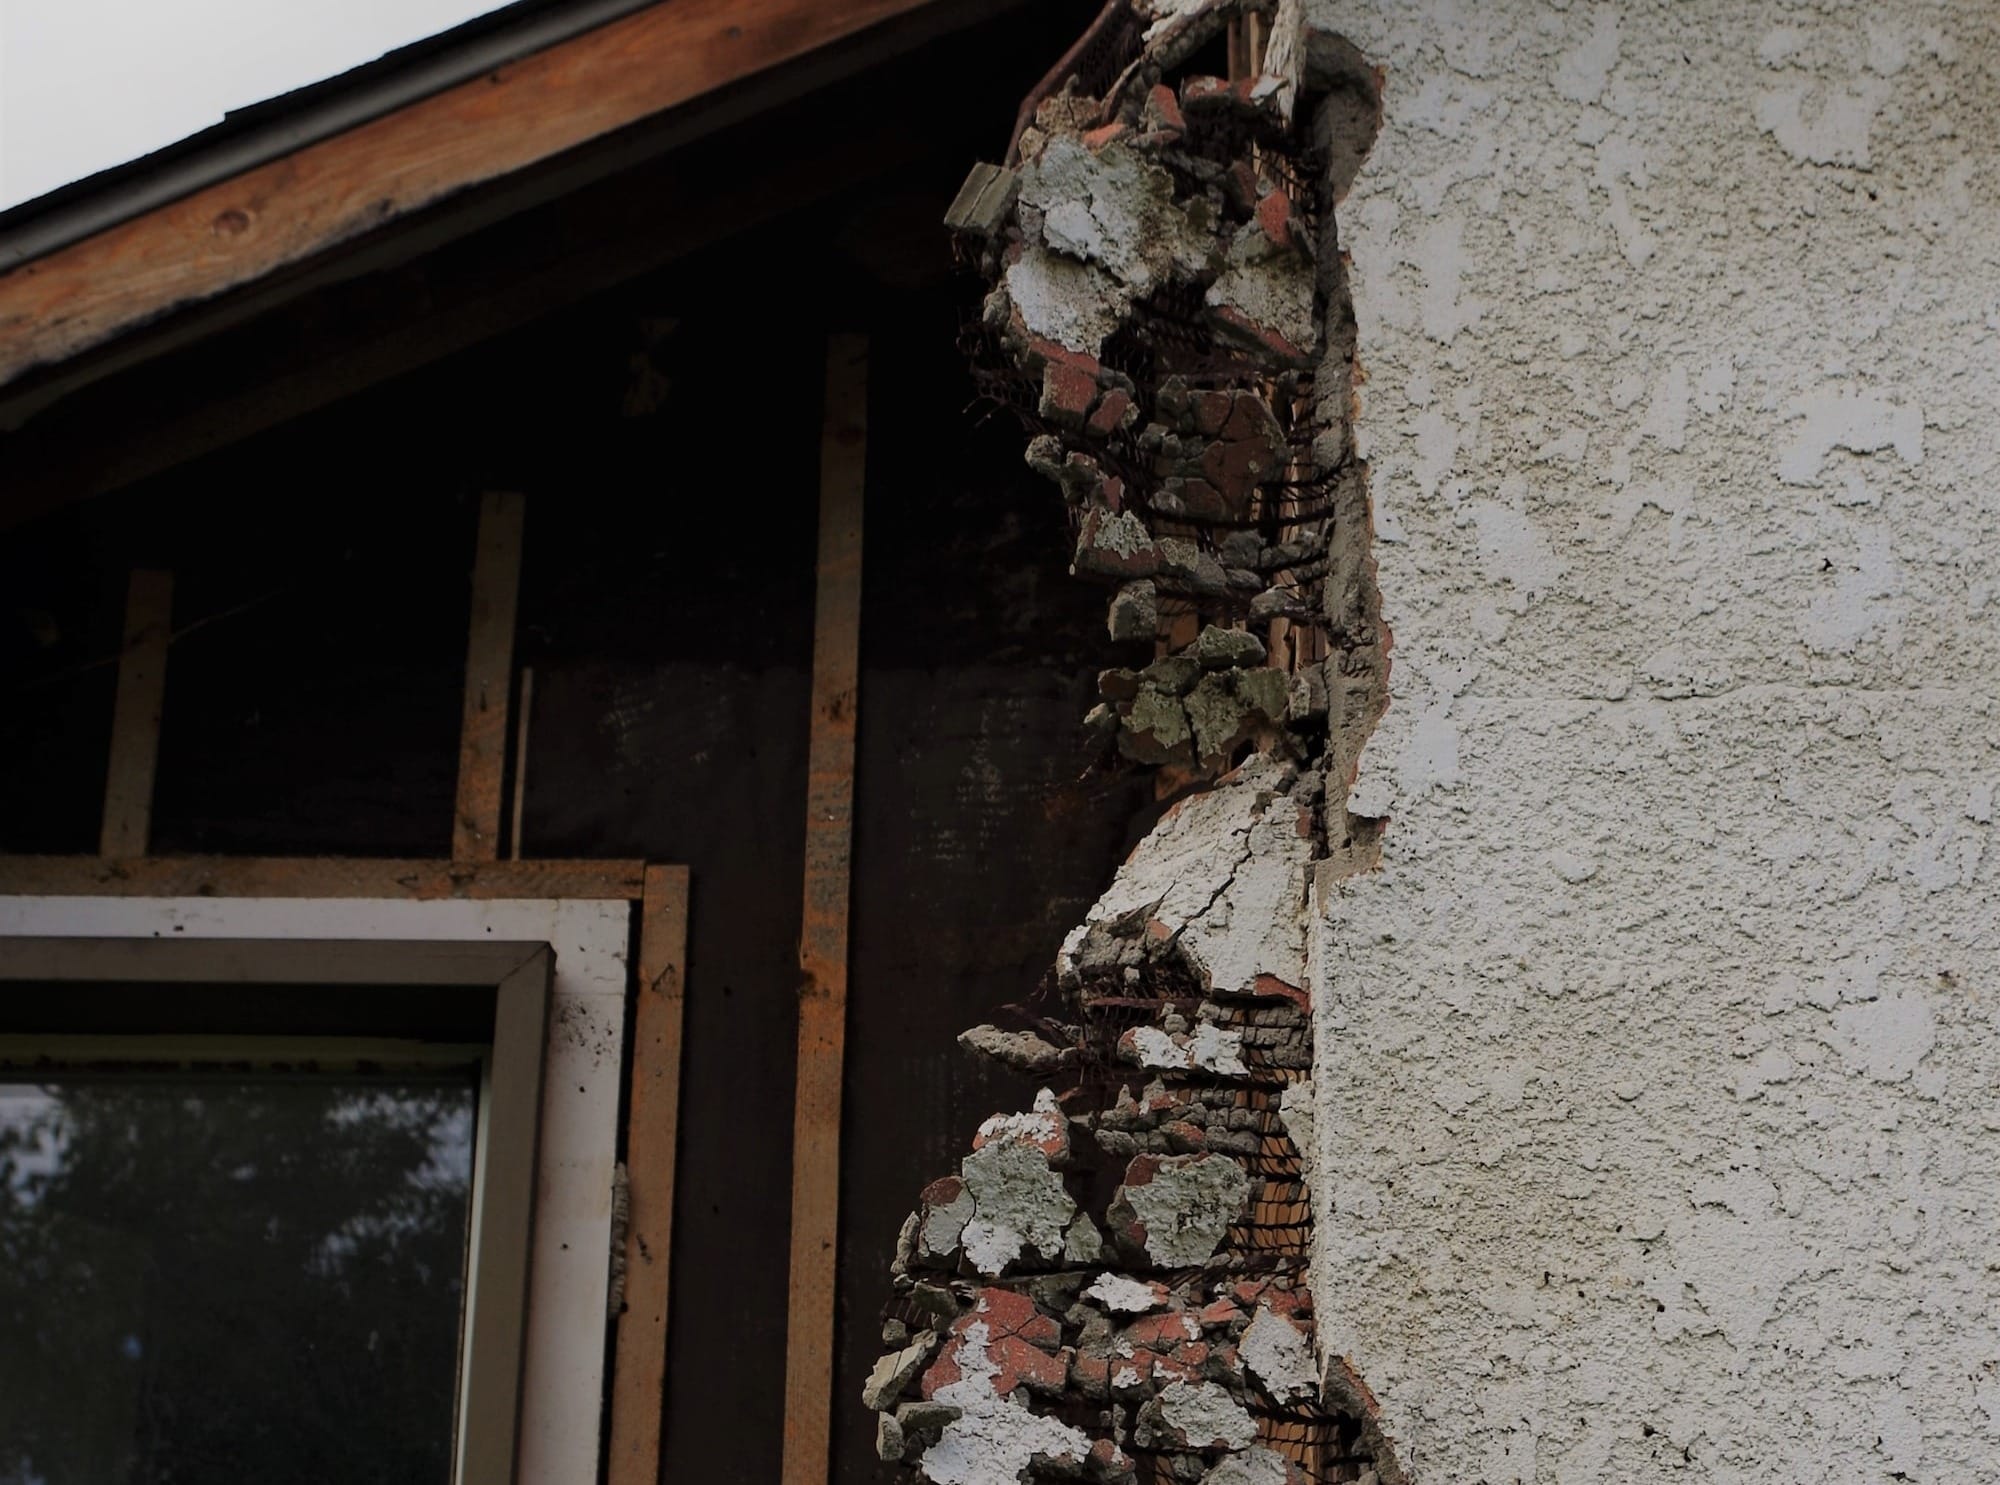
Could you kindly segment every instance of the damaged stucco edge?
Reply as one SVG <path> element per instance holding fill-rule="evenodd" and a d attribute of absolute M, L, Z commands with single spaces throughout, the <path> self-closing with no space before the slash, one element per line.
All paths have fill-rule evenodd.
<path fill-rule="evenodd" d="M 1382 73 L 1356 47 L 1335 33 L 1310 28 L 1296 4 L 1282 6 L 1277 35 L 1302 47 L 1299 68 L 1317 84 L 1309 133 L 1320 165 L 1317 270 L 1324 321 L 1316 383 L 1321 400 L 1315 458 L 1323 467 L 1339 468 L 1331 561 L 1323 591 L 1333 650 L 1328 662 L 1328 740 L 1322 763 L 1326 854 L 1311 868 L 1305 902 L 1304 987 L 1317 1007 L 1331 994 L 1325 906 L 1346 880 L 1378 867 L 1384 818 L 1350 809 L 1362 752 L 1388 706 L 1392 636 L 1383 618 L 1367 467 L 1352 441 L 1361 368 L 1349 262 L 1339 239 L 1339 207 L 1381 128 Z M 1342 1348 L 1338 1318 L 1322 1312 L 1313 1333 L 1323 1397 L 1360 1422 L 1363 1443 L 1382 1485 L 1414 1485 L 1401 1463 L 1395 1434 L 1353 1356 Z M 1342 1137 L 1338 1121 L 1324 1115 L 1337 1104 L 1315 1089 L 1301 1100 L 1316 1111 L 1299 1132 L 1317 1233 L 1329 1232 L 1339 1219 L 1333 1198 L 1337 1165 L 1324 1146 Z M 1320 1042 L 1332 1021 L 1323 1009 L 1314 1014 L 1314 1070 L 1326 1065 Z M 1306 1284 L 1316 1292 L 1312 1265 L 1319 1261 L 1317 1241 Z"/>

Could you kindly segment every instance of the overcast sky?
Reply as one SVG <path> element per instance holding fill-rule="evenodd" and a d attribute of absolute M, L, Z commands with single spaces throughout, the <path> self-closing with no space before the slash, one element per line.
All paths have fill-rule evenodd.
<path fill-rule="evenodd" d="M 505 0 L 0 0 L 0 209 L 71 181 L 151 151 L 219 121 L 224 113 L 332 75 L 499 6 Z"/>

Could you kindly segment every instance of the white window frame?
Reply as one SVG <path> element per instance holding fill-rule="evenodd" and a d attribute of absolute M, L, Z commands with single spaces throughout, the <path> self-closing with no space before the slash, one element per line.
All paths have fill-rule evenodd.
<path fill-rule="evenodd" d="M 152 938 L 546 945 L 554 961 L 540 1048 L 541 1096 L 534 1155 L 532 1228 L 512 1479 L 517 1481 L 594 1480 L 598 1475 L 609 1310 L 612 1209 L 632 906 L 625 900 L 448 900 L 0 896 L 0 957 L 10 938 L 126 940 Z M 492 1467 L 459 1451 L 458 1485 L 488 1485 L 497 1478 Z M 470 1297 L 480 1275 L 468 1275 L 468 1317 L 477 1309 Z M 459 1428 L 461 1441 L 474 1438 L 478 1430 Z"/>

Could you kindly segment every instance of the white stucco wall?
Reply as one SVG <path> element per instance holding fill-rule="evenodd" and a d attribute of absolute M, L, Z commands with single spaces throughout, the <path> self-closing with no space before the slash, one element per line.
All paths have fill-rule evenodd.
<path fill-rule="evenodd" d="M 1370 1386 L 1406 1469 L 1421 1483 L 2000 1481 L 2000 856 L 1991 835 L 2000 760 L 2000 12 L 1978 2 L 1541 4 L 1528 0 L 1323 0 L 1313 11 L 1386 70 L 1383 131 L 1341 214 L 1360 326 L 1360 445 L 1371 463 L 1381 589 L 1393 637 L 1392 708 L 1365 753 L 1356 806 L 1389 817 L 1381 870 L 1317 890 L 1319 1309 L 1323 1338 Z"/>

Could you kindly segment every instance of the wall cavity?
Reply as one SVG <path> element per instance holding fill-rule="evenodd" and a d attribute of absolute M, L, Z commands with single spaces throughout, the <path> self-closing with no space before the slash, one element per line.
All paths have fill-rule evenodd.
<path fill-rule="evenodd" d="M 1311 1288 L 1313 1110 L 1305 906 L 1314 871 L 1344 873 L 1373 859 L 1374 829 L 1345 806 L 1354 763 L 1386 697 L 1386 643 L 1373 582 L 1366 483 L 1349 437 L 1355 339 L 1333 209 L 1373 139 L 1377 79 L 1338 37 L 1308 28 L 1301 7 L 1226 0 L 1116 0 L 1027 102 L 1006 164 L 976 166 L 947 219 L 990 291 L 965 340 L 982 393 L 1027 426 L 1027 463 L 1054 483 L 1071 515 L 1073 572 L 1110 586 L 1109 639 L 1152 651 L 1148 662 L 1105 671 L 1089 725 L 1103 736 L 1107 766 L 1152 766 L 1177 798 L 1064 945 L 1040 998 L 961 1044 L 1044 1084 L 1031 1109 L 989 1118 L 958 1168 L 926 1187 L 900 1238 L 880 1358 L 862 1399 L 877 1414 L 879 1454 L 940 1485 L 1067 1479 L 1259 1485 L 1401 1480 L 1363 1384 L 1339 1362 L 1330 1402 L 1320 1376 Z"/>

